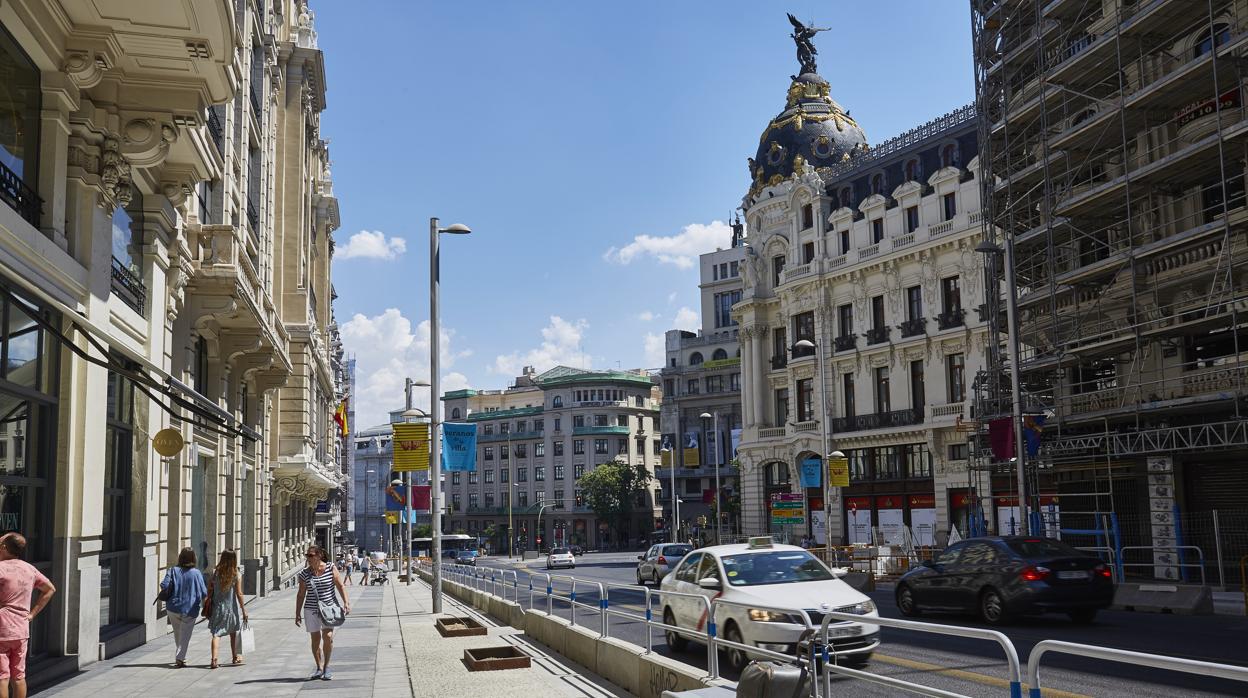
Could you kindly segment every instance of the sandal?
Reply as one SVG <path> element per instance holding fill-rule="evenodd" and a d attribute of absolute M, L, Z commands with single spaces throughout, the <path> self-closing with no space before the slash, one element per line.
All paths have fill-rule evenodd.
<path fill-rule="evenodd" d="M 175 660 L 175 668 L 184 668 L 188 665 L 187 664 L 185 660 Z"/>
<path fill-rule="evenodd" d="M 244 663 L 242 655 L 238 655 L 233 657 L 232 664 L 236 666 L 245 664 Z"/>
<path fill-rule="evenodd" d="M 219 664 L 218 665 L 218 660 L 214 658 L 215 659 L 212 659 L 210 664 L 209 669 L 214 669 L 218 668 Z"/>

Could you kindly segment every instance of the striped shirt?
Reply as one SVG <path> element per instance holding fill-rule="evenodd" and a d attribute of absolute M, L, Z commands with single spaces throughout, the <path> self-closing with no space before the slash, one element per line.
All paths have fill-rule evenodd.
<path fill-rule="evenodd" d="M 307 593 L 305 597 L 304 608 L 315 609 L 321 603 L 339 605 L 335 591 L 334 582 L 334 567 L 326 563 L 320 575 L 314 575 L 310 568 L 306 568 L 298 573 L 297 578 L 307 585 Z"/>

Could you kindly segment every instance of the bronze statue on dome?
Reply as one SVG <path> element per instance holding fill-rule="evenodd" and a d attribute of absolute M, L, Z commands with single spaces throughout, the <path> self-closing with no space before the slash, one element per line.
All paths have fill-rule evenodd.
<path fill-rule="evenodd" d="M 831 28 L 819 28 L 805 25 L 789 12 L 787 17 L 795 29 L 792 35 L 797 47 L 797 55 L 801 68 L 800 74 L 817 73 L 816 61 L 817 50 L 813 44 L 812 39 L 818 32 L 831 30 Z"/>

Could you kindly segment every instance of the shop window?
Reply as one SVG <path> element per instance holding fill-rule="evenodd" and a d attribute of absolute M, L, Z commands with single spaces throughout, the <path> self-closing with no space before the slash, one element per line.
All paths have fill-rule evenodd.
<path fill-rule="evenodd" d="M 0 73 L 3 77 L 0 89 L 0 200 L 11 207 L 33 226 L 38 227 L 41 203 L 36 193 L 37 181 L 37 159 L 39 150 L 41 94 L 40 74 L 38 69 L 7 31 L 0 25 Z"/>

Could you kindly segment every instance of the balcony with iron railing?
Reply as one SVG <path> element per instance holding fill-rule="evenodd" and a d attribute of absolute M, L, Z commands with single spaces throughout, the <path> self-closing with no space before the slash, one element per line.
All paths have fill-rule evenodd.
<path fill-rule="evenodd" d="M 224 153 L 224 128 L 216 108 L 208 108 L 207 125 L 212 141 L 216 146 L 219 153 Z"/>
<path fill-rule="evenodd" d="M 258 91 L 257 80 L 254 76 L 249 91 L 250 102 L 253 114 L 258 124 L 262 121 L 262 103 Z"/>
<path fill-rule="evenodd" d="M 924 413 L 922 408 L 913 408 L 900 410 L 839 418 L 834 418 L 832 422 L 832 432 L 840 433 L 909 426 L 922 424 L 924 420 Z"/>
<path fill-rule="evenodd" d="M 834 348 L 836 352 L 849 351 L 857 348 L 856 347 L 857 334 L 850 334 L 839 336 L 834 338 Z"/>
<path fill-rule="evenodd" d="M 16 173 L 0 162 L 0 199 L 16 211 L 19 215 L 33 226 L 38 227 L 40 223 L 40 215 L 42 207 L 42 201 L 36 192 Z"/>
<path fill-rule="evenodd" d="M 111 274 L 111 286 L 112 294 L 116 296 L 140 315 L 144 314 L 146 289 L 141 277 L 127 265 L 113 256 Z"/>
<path fill-rule="evenodd" d="M 884 326 L 882 327 L 872 328 L 867 331 L 866 336 L 868 345 L 880 344 L 889 340 L 891 332 L 891 328 Z"/>
<path fill-rule="evenodd" d="M 783 354 L 778 354 L 771 357 L 770 361 L 772 370 L 780 370 L 787 367 L 788 361 L 787 357 Z"/>
<path fill-rule="evenodd" d="M 951 329 L 957 327 L 964 326 L 965 310 L 959 307 L 947 311 L 937 315 L 938 327 L 941 330 Z"/>
<path fill-rule="evenodd" d="M 898 327 L 903 338 L 906 338 L 924 334 L 926 330 L 926 319 L 921 317 L 912 318 L 902 322 Z"/>

